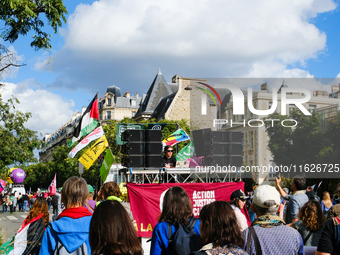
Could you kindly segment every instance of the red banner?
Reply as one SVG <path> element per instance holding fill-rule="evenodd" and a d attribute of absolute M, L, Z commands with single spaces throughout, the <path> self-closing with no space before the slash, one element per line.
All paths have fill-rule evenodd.
<path fill-rule="evenodd" d="M 151 237 L 153 228 L 157 224 L 157 220 L 161 212 L 161 203 L 167 190 L 168 189 L 173 186 L 178 186 L 183 188 L 188 193 L 193 205 L 193 213 L 195 217 L 199 217 L 199 213 L 203 206 L 217 200 L 230 201 L 230 196 L 233 191 L 240 189 L 244 190 L 244 183 L 242 182 L 234 183 L 236 182 L 229 182 L 225 183 L 176 183 L 154 184 L 137 184 L 127 183 L 128 192 L 131 208 L 138 237 Z M 248 220 L 248 225 L 250 225 L 250 219 L 247 211 L 244 208 L 243 212 L 246 216 Z"/>

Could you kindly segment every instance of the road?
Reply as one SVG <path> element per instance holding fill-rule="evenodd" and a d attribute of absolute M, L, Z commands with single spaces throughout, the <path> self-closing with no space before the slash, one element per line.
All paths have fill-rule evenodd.
<path fill-rule="evenodd" d="M 29 212 L 17 212 L 17 211 L 12 213 L 8 212 L 3 213 L 2 209 L 2 205 L 0 211 L 0 229 L 3 242 L 5 242 L 17 232 L 24 220 L 27 216 Z M 50 214 L 50 219 L 51 221 L 52 213 L 52 208 L 49 212 Z"/>

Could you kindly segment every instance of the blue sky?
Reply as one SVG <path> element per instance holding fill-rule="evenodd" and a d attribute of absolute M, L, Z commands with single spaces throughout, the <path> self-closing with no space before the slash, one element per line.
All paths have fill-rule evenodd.
<path fill-rule="evenodd" d="M 13 94 L 22 102 L 17 109 L 33 112 L 33 117 L 29 123 L 29 127 L 42 133 L 53 133 L 72 118 L 72 114 L 88 104 L 98 90 L 102 97 L 108 86 L 115 85 L 121 88 L 123 93 L 127 91 L 134 95 L 146 93 L 160 67 L 167 81 L 174 75 L 199 78 L 248 77 L 292 78 L 323 77 L 336 78 L 340 72 L 340 54 L 338 49 L 340 30 L 339 0 L 289 0 L 285 1 L 257 0 L 253 1 L 239 0 L 214 1 L 208 0 L 192 0 L 182 1 L 176 0 L 165 2 L 150 0 L 141 1 L 135 0 L 121 1 L 117 0 L 81 1 L 64 1 L 69 13 L 67 17 L 68 21 L 52 38 L 52 52 L 35 51 L 29 46 L 32 35 L 21 37 L 12 45 L 7 42 L 2 42 L 9 48 L 17 52 L 18 57 L 26 66 L 16 69 L 12 69 L 10 74 L 4 75 L 5 89 L 0 92 L 6 98 Z"/>

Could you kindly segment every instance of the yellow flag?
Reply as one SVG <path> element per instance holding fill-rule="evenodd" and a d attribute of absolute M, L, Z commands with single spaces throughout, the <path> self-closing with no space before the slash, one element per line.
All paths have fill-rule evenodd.
<path fill-rule="evenodd" d="M 90 167 L 93 163 L 105 149 L 107 146 L 108 148 L 108 143 L 104 134 L 100 139 L 97 140 L 95 144 L 91 146 L 91 148 L 86 151 L 79 159 L 79 160 L 88 170 Z"/>

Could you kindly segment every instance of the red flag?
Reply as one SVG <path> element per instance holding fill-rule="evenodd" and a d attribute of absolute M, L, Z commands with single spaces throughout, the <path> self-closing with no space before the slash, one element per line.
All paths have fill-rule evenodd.
<path fill-rule="evenodd" d="M 48 191 L 49 195 L 53 195 L 56 194 L 56 173 L 54 177 L 54 178 L 51 183 L 48 189 Z"/>

